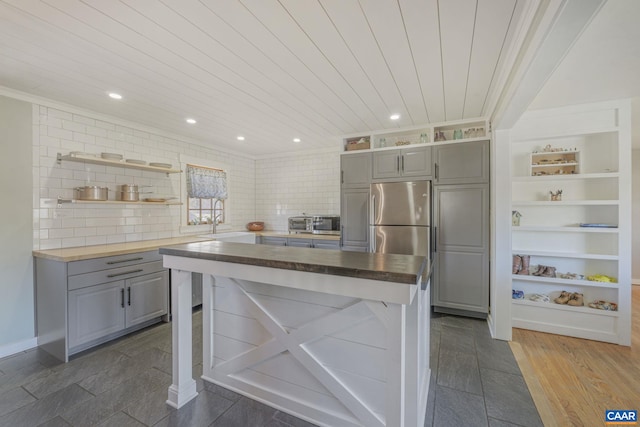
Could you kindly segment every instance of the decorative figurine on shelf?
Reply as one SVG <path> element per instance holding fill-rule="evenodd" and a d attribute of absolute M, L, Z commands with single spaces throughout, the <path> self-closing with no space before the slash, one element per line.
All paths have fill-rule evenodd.
<path fill-rule="evenodd" d="M 462 130 L 460 129 L 456 129 L 455 131 L 454 129 L 453 138 L 455 140 L 464 138 L 463 137 Z"/>
<path fill-rule="evenodd" d="M 519 226 L 520 224 L 520 219 L 522 216 L 522 214 L 515 210 L 513 211 L 512 212 L 512 225 L 515 226 Z"/>
<path fill-rule="evenodd" d="M 552 191 L 549 192 L 551 201 L 561 201 L 562 199 L 562 190 L 558 189 L 555 193 Z"/>
<path fill-rule="evenodd" d="M 446 141 L 446 136 L 445 138 L 444 132 L 440 131 L 436 132 L 435 133 L 435 139 L 433 139 L 437 142 L 442 141 Z"/>

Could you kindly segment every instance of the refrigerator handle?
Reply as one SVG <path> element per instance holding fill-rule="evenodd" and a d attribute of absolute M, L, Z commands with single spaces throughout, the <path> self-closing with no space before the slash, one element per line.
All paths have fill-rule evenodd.
<path fill-rule="evenodd" d="M 376 198 L 375 194 L 371 196 L 371 216 L 369 224 L 373 225 L 374 223 L 375 225 L 376 215 Z"/>
<path fill-rule="evenodd" d="M 370 252 L 372 253 L 376 253 L 376 249 L 375 232 L 375 228 L 372 224 L 370 227 Z"/>

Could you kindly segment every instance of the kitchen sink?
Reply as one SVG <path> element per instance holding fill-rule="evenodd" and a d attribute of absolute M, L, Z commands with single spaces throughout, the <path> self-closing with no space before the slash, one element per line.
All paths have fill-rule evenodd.
<path fill-rule="evenodd" d="M 219 233 L 200 235 L 199 237 L 209 238 L 209 239 L 221 241 L 255 244 L 256 239 L 254 233 L 248 232 L 223 232 Z"/>

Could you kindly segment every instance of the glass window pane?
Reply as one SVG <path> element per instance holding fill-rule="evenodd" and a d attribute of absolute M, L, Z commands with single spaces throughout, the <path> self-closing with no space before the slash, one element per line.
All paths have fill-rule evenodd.
<path fill-rule="evenodd" d="M 188 201 L 188 208 L 191 209 L 199 209 L 200 207 L 200 199 L 196 198 L 189 198 Z"/>
<path fill-rule="evenodd" d="M 210 199 L 200 199 L 201 201 L 201 206 L 203 210 L 208 209 L 210 210 L 212 206 L 212 200 Z"/>

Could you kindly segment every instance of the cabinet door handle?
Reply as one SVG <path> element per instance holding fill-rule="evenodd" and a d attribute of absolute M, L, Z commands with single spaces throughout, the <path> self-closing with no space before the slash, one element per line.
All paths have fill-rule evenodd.
<path fill-rule="evenodd" d="M 141 269 L 138 269 L 134 270 L 118 273 L 110 274 L 106 276 L 109 278 L 111 278 L 126 275 L 134 273 L 142 272 L 145 270 Z"/>
<path fill-rule="evenodd" d="M 341 228 L 340 240 L 339 243 L 341 249 L 343 245 L 344 228 L 344 225 L 342 225 Z"/>
<path fill-rule="evenodd" d="M 434 226 L 433 236 L 434 252 L 437 252 L 437 227 Z"/>
<path fill-rule="evenodd" d="M 131 287 L 129 287 L 127 288 L 128 298 L 128 304 L 130 307 L 131 303 Z"/>
<path fill-rule="evenodd" d="M 135 257 L 137 258 L 132 258 L 128 259 L 113 261 L 109 261 L 105 264 L 111 265 L 116 264 L 129 262 L 142 260 L 145 258 L 141 257 Z"/>
<path fill-rule="evenodd" d="M 344 184 L 344 170 L 341 170 L 341 184 Z"/>
<path fill-rule="evenodd" d="M 120 289 L 121 293 L 121 307 L 123 308 L 125 307 L 124 302 L 124 288 L 122 288 Z"/>
<path fill-rule="evenodd" d="M 435 179 L 437 182 L 438 178 L 439 172 L 439 167 L 438 163 L 435 163 Z"/>
<path fill-rule="evenodd" d="M 397 172 L 401 171 L 400 170 L 400 156 L 397 156 Z"/>
<path fill-rule="evenodd" d="M 403 156 L 402 154 L 402 172 L 406 171 L 405 170 L 404 154 Z"/>

